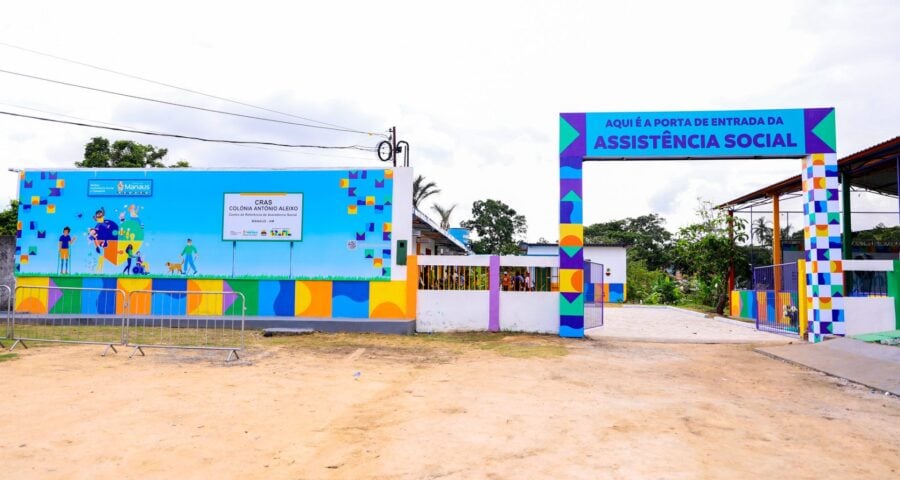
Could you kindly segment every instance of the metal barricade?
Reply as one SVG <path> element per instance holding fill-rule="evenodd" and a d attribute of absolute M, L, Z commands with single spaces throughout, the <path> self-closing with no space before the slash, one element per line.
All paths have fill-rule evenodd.
<path fill-rule="evenodd" d="M 138 353 L 144 356 L 144 348 L 192 349 L 199 350 L 221 350 L 229 352 L 225 362 L 240 358 L 238 352 L 244 348 L 244 330 L 246 303 L 244 295 L 239 292 L 216 292 L 137 290 L 129 293 L 127 323 L 125 343 L 134 349 L 129 358 Z"/>
<path fill-rule="evenodd" d="M 10 286 L 4 284 L 0 286 L 0 296 L 5 290 L 6 294 L 6 307 L 4 312 L 6 329 L 3 338 L 6 339 L 11 339 L 12 311 L 12 290 Z M 0 339 L 0 348 L 5 348 L 4 343 Z"/>
<path fill-rule="evenodd" d="M 106 345 L 104 356 L 111 350 L 117 352 L 115 345 L 122 345 L 124 341 L 126 296 L 123 290 L 115 289 L 52 286 L 17 286 L 14 291 L 14 306 L 12 310 L 8 338 L 14 342 L 10 348 L 10 352 L 19 344 L 28 349 L 27 342 L 45 342 Z"/>

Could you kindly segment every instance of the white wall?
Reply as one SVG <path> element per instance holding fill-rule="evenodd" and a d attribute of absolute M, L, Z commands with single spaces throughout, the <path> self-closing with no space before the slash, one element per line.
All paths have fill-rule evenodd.
<path fill-rule="evenodd" d="M 890 297 L 845 297 L 843 300 L 844 304 L 845 326 L 845 334 L 849 336 L 887 331 L 895 329 L 895 320 L 894 299 Z"/>
<path fill-rule="evenodd" d="M 584 257 L 585 261 L 590 261 L 594 263 L 602 263 L 605 269 L 609 269 L 610 275 L 605 278 L 604 283 L 626 283 L 626 249 L 623 247 L 610 247 L 586 246 L 584 249 Z"/>
<path fill-rule="evenodd" d="M 626 283 L 626 248 L 617 246 L 584 246 L 584 259 L 596 263 L 600 263 L 610 270 L 610 276 L 605 277 L 604 283 Z M 554 256 L 558 256 L 559 251 L 559 247 L 555 245 L 528 245 L 527 256 L 536 256 L 541 257 Z"/>
<path fill-rule="evenodd" d="M 487 331 L 489 324 L 489 291 L 418 290 L 417 303 L 416 332 L 482 331 Z"/>
<path fill-rule="evenodd" d="M 391 249 L 393 253 L 391 257 L 391 281 L 406 280 L 408 269 L 404 266 L 398 266 L 397 244 L 398 240 L 407 240 L 407 255 L 416 255 L 416 247 L 412 237 L 412 192 L 413 172 L 411 168 L 405 167 L 403 168 L 393 168 L 392 219 Z"/>
<path fill-rule="evenodd" d="M 559 293 L 555 292 L 500 292 L 500 331 L 510 331 L 544 333 L 559 333 Z"/>

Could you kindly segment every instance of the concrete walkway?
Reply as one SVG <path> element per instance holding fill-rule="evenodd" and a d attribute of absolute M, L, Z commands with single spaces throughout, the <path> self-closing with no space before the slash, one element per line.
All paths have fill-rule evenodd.
<path fill-rule="evenodd" d="M 811 368 L 818 371 L 896 395 L 900 395 L 900 347 L 869 343 L 849 338 L 838 338 L 815 344 L 807 343 L 779 346 L 759 347 L 756 351 L 779 359 Z"/>
<path fill-rule="evenodd" d="M 791 337 L 757 331 L 754 324 L 718 317 L 710 318 L 700 313 L 669 307 L 624 306 L 605 308 L 605 326 L 585 330 L 586 336 L 593 338 L 612 338 L 617 340 L 674 343 L 697 343 L 706 344 L 729 343 L 775 344 L 783 344 L 800 341 L 795 337 Z"/>

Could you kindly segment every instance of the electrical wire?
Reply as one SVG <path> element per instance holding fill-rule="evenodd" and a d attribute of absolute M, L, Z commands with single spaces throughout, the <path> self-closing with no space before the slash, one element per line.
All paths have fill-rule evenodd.
<path fill-rule="evenodd" d="M 278 114 L 348 131 L 360 131 L 360 130 L 293 114 L 256 105 L 220 96 L 206 93 L 192 89 L 171 84 L 99 66 L 20 46 L 0 41 L 0 46 L 3 46 L 73 64 L 133 79 L 214 99 L 260 110 Z M 371 135 L 384 135 L 379 133 L 365 132 Z"/>
<path fill-rule="evenodd" d="M 314 145 L 310 144 L 288 144 L 275 142 L 216 139 L 170 133 L 164 133 L 135 129 L 89 124 L 85 123 L 61 120 L 4 111 L 0 111 L 0 115 L 4 115 L 61 124 L 65 124 L 85 127 L 155 136 L 185 139 L 205 142 L 241 145 L 256 145 L 271 146 L 293 148 L 300 148 L 334 150 L 344 149 L 345 150 L 375 151 L 375 147 L 367 147 L 359 145 L 339 146 Z"/>
<path fill-rule="evenodd" d="M 93 91 L 133 99 L 190 109 L 256 120 L 324 130 L 335 131 L 368 135 L 384 135 L 375 133 L 357 130 L 340 128 L 281 120 L 214 109 L 184 104 L 124 93 L 57 80 L 23 73 L 0 69 L 0 73 L 2 73 L 66 86 Z"/>
<path fill-rule="evenodd" d="M 335 158 L 355 160 L 367 160 L 369 158 L 343 155 L 332 155 L 320 153 L 315 153 L 256 145 L 236 144 L 232 144 L 231 146 L 277 152 L 305 155 L 314 155 L 318 158 Z M 136 129 L 136 127 L 128 126 L 64 114 L 39 109 L 10 103 L 0 102 L 0 105 L 52 115 L 105 125 L 125 129 Z M 163 133 L 154 131 L 154 133 Z"/>

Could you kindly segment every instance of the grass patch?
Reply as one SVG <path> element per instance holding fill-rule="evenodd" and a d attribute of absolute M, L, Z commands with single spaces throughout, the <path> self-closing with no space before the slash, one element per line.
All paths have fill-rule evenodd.
<path fill-rule="evenodd" d="M 485 332 L 445 333 L 406 335 L 393 335 L 362 333 L 315 333 L 308 335 L 263 338 L 259 332 L 253 332 L 248 335 L 247 344 L 257 346 L 275 345 L 310 350 L 323 353 L 348 354 L 360 348 L 366 349 L 368 357 L 380 357 L 384 356 L 399 357 L 407 356 L 411 359 L 418 357 L 444 359 L 448 356 L 463 354 L 470 351 L 489 351 L 501 356 L 517 358 L 551 358 L 564 356 L 569 353 L 564 340 L 557 337 L 512 333 L 489 333 Z"/>
<path fill-rule="evenodd" d="M 19 354 L 13 353 L 6 353 L 4 354 L 0 354 L 0 363 L 13 360 L 17 358 Z"/>

